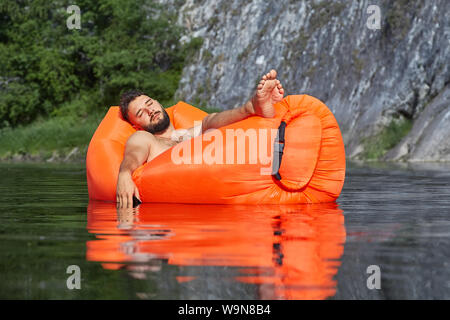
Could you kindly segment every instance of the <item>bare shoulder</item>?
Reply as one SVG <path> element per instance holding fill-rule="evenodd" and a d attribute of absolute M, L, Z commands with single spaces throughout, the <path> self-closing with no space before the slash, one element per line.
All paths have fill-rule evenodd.
<path fill-rule="evenodd" d="M 144 131 L 140 130 L 131 135 L 127 141 L 127 145 L 140 145 L 140 146 L 152 143 L 155 139 L 154 135 L 146 131 Z"/>

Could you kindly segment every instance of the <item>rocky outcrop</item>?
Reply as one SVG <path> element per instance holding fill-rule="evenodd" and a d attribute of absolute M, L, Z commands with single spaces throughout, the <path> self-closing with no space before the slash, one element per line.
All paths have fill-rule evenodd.
<path fill-rule="evenodd" d="M 450 82 L 450 27 L 448 17 L 450 10 L 450 1 L 445 0 L 425 1 L 388 0 L 334 1 L 329 0 L 301 1 L 226 0 L 180 1 L 173 0 L 165 3 L 178 13 L 179 23 L 188 29 L 188 38 L 203 37 L 203 44 L 197 55 L 192 57 L 184 69 L 177 94 L 178 98 L 196 105 L 203 103 L 211 107 L 232 108 L 244 103 L 250 96 L 260 75 L 272 68 L 277 69 L 288 94 L 310 94 L 324 101 L 334 113 L 342 129 L 348 157 L 358 158 L 364 151 L 365 139 L 377 134 L 394 119 L 404 118 L 429 123 L 420 138 L 412 138 L 417 136 L 416 128 L 388 158 L 393 159 L 435 160 L 450 159 L 448 147 L 435 148 L 432 157 L 421 144 L 423 139 L 430 139 L 438 144 L 447 137 L 450 127 L 437 123 L 440 116 L 432 111 L 429 107 L 440 109 L 439 114 L 443 115 L 450 110 L 447 100 L 436 100 Z M 367 26 L 373 12 L 367 12 L 370 5 L 378 5 L 381 10 L 380 29 L 372 29 Z M 429 120 L 419 120 L 429 116 Z"/>
<path fill-rule="evenodd" d="M 410 133 L 392 150 L 387 153 L 385 159 L 390 160 L 427 161 L 450 161 L 450 86 L 447 86 L 426 108 L 423 112 L 421 112 Z"/>

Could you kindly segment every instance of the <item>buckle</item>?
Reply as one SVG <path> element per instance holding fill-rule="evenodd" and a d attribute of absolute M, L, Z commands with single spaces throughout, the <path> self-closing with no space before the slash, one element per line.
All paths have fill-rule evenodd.
<path fill-rule="evenodd" d="M 276 142 L 274 145 L 274 152 L 283 153 L 284 151 L 284 147 L 285 147 L 284 143 L 280 142 Z"/>

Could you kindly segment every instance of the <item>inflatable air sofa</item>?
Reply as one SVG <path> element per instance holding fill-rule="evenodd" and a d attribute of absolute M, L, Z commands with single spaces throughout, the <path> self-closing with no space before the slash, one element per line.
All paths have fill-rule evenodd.
<path fill-rule="evenodd" d="M 343 139 L 335 118 L 327 106 L 317 99 L 307 95 L 292 95 L 275 104 L 276 114 L 274 118 L 265 118 L 254 116 L 218 129 L 209 130 L 198 136 L 175 145 L 149 162 L 143 164 L 133 172 L 133 178 L 143 202 L 179 203 L 238 204 L 286 204 L 331 202 L 337 199 L 343 187 L 345 176 L 345 155 Z M 86 163 L 89 198 L 93 200 L 116 201 L 116 186 L 119 168 L 123 158 L 126 141 L 136 130 L 121 117 L 119 107 L 111 107 L 93 135 L 88 149 Z M 200 121 L 208 114 L 182 101 L 166 110 L 175 129 L 186 129 L 194 126 L 196 121 Z"/>

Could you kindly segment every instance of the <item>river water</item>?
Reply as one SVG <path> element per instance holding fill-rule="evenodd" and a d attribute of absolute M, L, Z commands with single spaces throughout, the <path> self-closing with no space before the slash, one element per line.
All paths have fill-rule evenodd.
<path fill-rule="evenodd" d="M 2 175 L 0 182 L 0 299 L 450 299 L 450 169 L 449 165 L 403 166 L 390 164 L 348 165 L 345 185 L 337 204 L 285 206 L 243 206 L 144 204 L 133 210 L 116 210 L 114 204 L 88 201 L 84 164 L 0 164 Z M 80 289 L 68 289 L 76 284 L 74 277 L 80 273 Z M 68 272 L 69 266 L 76 266 L 77 270 Z"/>

